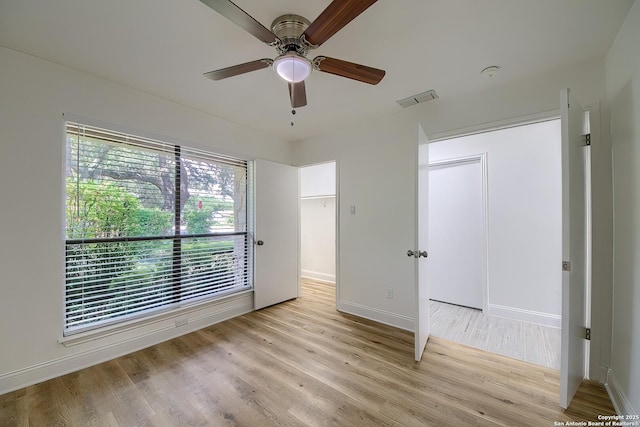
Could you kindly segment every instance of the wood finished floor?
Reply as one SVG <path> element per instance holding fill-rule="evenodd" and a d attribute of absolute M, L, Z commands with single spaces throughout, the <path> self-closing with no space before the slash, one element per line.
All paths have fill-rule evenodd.
<path fill-rule="evenodd" d="M 565 412 L 558 407 L 559 371 L 500 356 L 435 337 L 430 338 L 422 362 L 413 362 L 413 337 L 411 333 L 335 311 L 334 286 L 307 281 L 303 284 L 301 298 L 245 315 L 99 365 L 0 396 L 0 426 L 180 426 L 184 425 L 239 426 L 454 426 L 479 425 L 552 426 L 554 421 L 595 421 L 598 414 L 613 414 L 614 410 L 603 388 L 587 383 L 582 385 L 571 407 Z"/>
<path fill-rule="evenodd" d="M 430 331 L 432 335 L 491 352 L 559 370 L 560 364 L 561 330 L 540 325 L 486 315 L 482 311 L 435 301 L 430 301 L 431 319 L 431 326 Z"/>

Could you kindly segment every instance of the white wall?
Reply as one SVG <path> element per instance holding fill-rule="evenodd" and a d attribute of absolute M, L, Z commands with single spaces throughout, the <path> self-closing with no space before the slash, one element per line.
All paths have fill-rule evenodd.
<path fill-rule="evenodd" d="M 616 408 L 621 414 L 639 414 L 640 408 L 640 218 L 640 56 L 638 48 L 640 44 L 640 2 L 635 1 L 606 57 L 607 97 L 611 110 L 611 135 L 613 159 L 614 213 L 614 282 L 612 351 L 608 385 Z"/>
<path fill-rule="evenodd" d="M 337 291 L 338 309 L 406 329 L 413 329 L 414 259 L 406 256 L 407 250 L 415 247 L 414 225 L 416 218 L 416 186 L 418 126 L 416 119 L 405 115 L 393 115 L 388 117 L 374 119 L 363 124 L 297 144 L 300 149 L 297 164 L 311 164 L 337 159 L 338 172 L 339 222 L 339 285 Z M 394 299 L 386 299 L 387 289 L 394 289 Z M 351 214 L 351 207 L 355 207 L 355 214 Z"/>
<path fill-rule="evenodd" d="M 187 332 L 252 309 L 252 296 L 249 294 L 182 315 L 190 319 L 189 325 L 177 329 L 173 318 L 160 318 L 157 322 L 68 347 L 58 343 L 63 325 L 64 254 L 63 207 L 64 113 L 73 113 L 131 129 L 136 129 L 193 145 L 250 158 L 258 157 L 290 164 L 290 144 L 229 123 L 215 117 L 61 66 L 0 47 L 0 201 L 0 233 L 2 240 L 0 247 L 0 343 L 0 393 L 89 365 Z"/>
<path fill-rule="evenodd" d="M 336 166 L 335 162 L 328 162 L 315 165 L 301 167 L 300 172 L 301 198 L 305 198 L 310 197 L 335 196 L 336 192 Z"/>
<path fill-rule="evenodd" d="M 301 255 L 301 276 L 307 278 L 334 283 L 336 279 L 335 257 L 336 239 L 336 196 L 324 196 L 322 197 L 307 198 L 301 200 Z"/>
<path fill-rule="evenodd" d="M 561 264 L 561 227 L 562 223 L 561 196 L 560 120 L 553 120 L 524 126 L 514 127 L 436 142 L 428 145 L 430 161 L 446 160 L 487 153 L 488 197 L 488 314 L 495 315 L 557 327 L 561 326 Z"/>
<path fill-rule="evenodd" d="M 336 162 L 330 162 L 316 165 L 300 168 L 301 184 L 301 252 L 301 275 L 308 278 L 336 283 L 336 270 L 335 266 L 336 252 Z"/>

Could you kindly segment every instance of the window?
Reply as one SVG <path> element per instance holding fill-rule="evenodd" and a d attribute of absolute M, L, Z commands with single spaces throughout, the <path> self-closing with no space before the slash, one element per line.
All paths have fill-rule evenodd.
<path fill-rule="evenodd" d="M 247 236 L 247 205 L 248 165 L 246 161 L 187 148 L 155 140 L 69 122 L 66 126 L 66 252 L 65 317 L 64 334 L 68 335 L 222 296 L 251 288 L 251 250 Z"/>

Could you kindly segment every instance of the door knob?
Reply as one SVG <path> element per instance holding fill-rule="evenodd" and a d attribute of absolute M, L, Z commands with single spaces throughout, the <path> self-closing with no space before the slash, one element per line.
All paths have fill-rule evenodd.
<path fill-rule="evenodd" d="M 411 257 L 415 256 L 415 252 L 412 250 L 408 250 L 407 252 L 407 256 Z"/>
<path fill-rule="evenodd" d="M 423 257 L 427 258 L 428 256 L 428 252 L 426 251 L 419 251 L 418 254 L 419 257 Z"/>
<path fill-rule="evenodd" d="M 264 242 L 262 240 L 258 240 L 257 242 L 256 240 L 256 245 L 260 246 L 264 245 Z"/>

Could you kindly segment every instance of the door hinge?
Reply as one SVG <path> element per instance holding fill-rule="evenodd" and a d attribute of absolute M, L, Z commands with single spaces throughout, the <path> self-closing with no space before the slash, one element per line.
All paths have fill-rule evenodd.
<path fill-rule="evenodd" d="M 585 339 L 587 340 L 591 340 L 591 329 L 589 328 L 585 328 Z"/>
<path fill-rule="evenodd" d="M 591 144 L 591 139 L 590 134 L 586 134 L 585 137 L 585 144 L 586 146 L 590 146 Z"/>
<path fill-rule="evenodd" d="M 571 271 L 571 263 L 568 261 L 563 261 L 562 264 L 562 271 Z"/>

